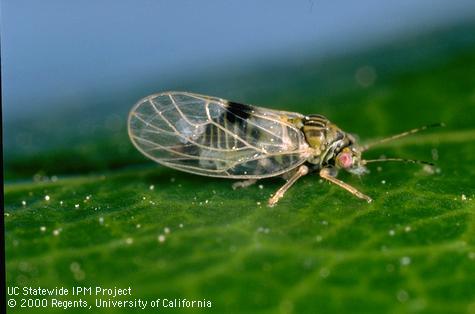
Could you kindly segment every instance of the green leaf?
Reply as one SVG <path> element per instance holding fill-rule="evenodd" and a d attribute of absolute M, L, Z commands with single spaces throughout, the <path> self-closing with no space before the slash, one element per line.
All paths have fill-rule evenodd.
<path fill-rule="evenodd" d="M 339 177 L 373 198 L 375 202 L 368 204 L 310 174 L 298 181 L 275 208 L 265 206 L 267 199 L 284 183 L 280 178 L 263 180 L 258 185 L 235 191 L 231 189 L 232 181 L 195 176 L 168 169 L 149 162 L 131 147 L 125 131 L 126 108 L 120 108 L 119 125 L 77 137 L 65 131 L 49 145 L 6 151 L 5 211 L 7 284 L 11 286 L 56 287 L 92 286 L 132 288 L 132 296 L 115 299 L 164 299 L 211 300 L 212 308 L 193 309 L 203 312 L 318 313 L 475 312 L 475 127 L 475 44 L 472 26 L 463 36 L 445 41 L 450 48 L 432 55 L 434 42 L 442 38 L 453 38 L 454 33 L 443 33 L 417 44 L 411 43 L 334 61 L 327 65 L 310 60 L 301 67 L 293 66 L 248 74 L 258 82 L 269 76 L 284 77 L 243 100 L 293 111 L 324 114 L 346 131 L 358 134 L 364 139 L 374 139 L 433 122 L 445 122 L 447 127 L 422 133 L 390 144 L 381 145 L 366 154 L 369 159 L 383 155 L 432 161 L 437 164 L 434 173 L 417 165 L 389 163 L 370 165 L 371 173 L 360 178 L 342 173 Z M 375 81 L 365 88 L 353 79 L 358 68 L 376 72 Z M 117 309 L 95 309 L 94 312 L 135 312 L 128 307 Z M 57 312 L 51 306 L 23 312 Z M 160 309 L 175 313 L 189 313 L 188 308 Z M 45 134 L 54 133 L 45 122 L 39 124 Z M 80 297 L 94 305 L 97 295 Z M 60 130 L 69 130 L 66 117 Z M 62 299 L 76 300 L 80 298 L 70 295 Z"/>

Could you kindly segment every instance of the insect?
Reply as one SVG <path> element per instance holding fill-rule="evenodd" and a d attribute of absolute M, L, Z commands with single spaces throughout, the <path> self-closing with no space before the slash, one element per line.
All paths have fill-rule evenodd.
<path fill-rule="evenodd" d="M 338 171 L 342 169 L 357 175 L 364 175 L 367 171 L 366 165 L 373 162 L 398 161 L 431 164 L 423 161 L 389 158 L 368 160 L 362 159 L 362 153 L 374 145 L 396 139 L 437 125 L 431 125 L 401 133 L 365 146 L 359 145 L 354 136 L 342 130 L 322 115 L 306 115 L 290 112 L 273 110 L 234 102 L 219 98 L 185 92 L 175 92 L 171 91 L 151 95 L 140 100 L 131 110 L 128 119 L 128 130 L 131 141 L 139 151 L 151 159 L 167 167 L 199 175 L 244 180 L 234 184 L 233 188 L 246 187 L 255 183 L 259 179 L 280 176 L 286 179 L 286 183 L 269 199 L 268 204 L 273 207 L 297 180 L 311 172 L 317 172 L 320 177 L 344 189 L 361 199 L 371 202 L 371 198 L 350 185 L 336 178 Z"/>

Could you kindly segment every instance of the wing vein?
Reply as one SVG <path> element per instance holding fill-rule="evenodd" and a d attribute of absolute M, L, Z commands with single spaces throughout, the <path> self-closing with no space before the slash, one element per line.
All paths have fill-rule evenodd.
<path fill-rule="evenodd" d="M 184 120 L 189 124 L 195 127 L 199 126 L 201 124 L 198 124 L 191 122 L 181 110 L 178 106 L 175 100 L 172 95 L 173 94 L 169 94 L 169 97 L 177 111 Z"/>
<path fill-rule="evenodd" d="M 216 148 L 212 148 L 198 143 L 187 137 L 182 135 L 174 126 L 155 106 L 154 102 L 151 99 L 150 101 L 152 105 L 152 106 L 156 112 L 169 127 L 175 132 L 174 134 L 179 137 L 203 149 L 218 151 L 229 151 L 225 149 Z M 204 124 L 207 125 L 214 122 L 209 122 L 208 124 Z M 248 147 L 251 148 L 253 147 Z"/>
<path fill-rule="evenodd" d="M 223 130 L 225 133 L 229 133 L 230 135 L 238 140 L 242 143 L 249 148 L 256 150 L 260 152 L 262 152 L 264 151 L 250 144 L 246 141 L 237 135 L 230 131 L 224 128 L 220 125 L 218 123 L 214 122 L 209 111 L 209 103 L 208 101 L 205 105 L 205 108 L 208 119 L 210 121 L 209 123 L 215 126 L 219 129 Z"/>

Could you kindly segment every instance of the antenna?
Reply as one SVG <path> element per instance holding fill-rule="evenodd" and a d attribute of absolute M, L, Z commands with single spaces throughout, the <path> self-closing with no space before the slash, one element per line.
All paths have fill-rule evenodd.
<path fill-rule="evenodd" d="M 425 161 L 417 160 L 406 159 L 398 158 L 380 158 L 382 159 L 363 160 L 362 159 L 362 164 L 364 165 L 368 163 L 381 162 L 400 162 L 411 163 L 427 165 L 431 166 L 435 166 L 433 163 Z"/>
<path fill-rule="evenodd" d="M 361 150 L 362 152 L 367 150 L 372 147 L 386 142 L 391 141 L 410 135 L 414 134 L 418 132 L 423 131 L 430 128 L 440 127 L 444 127 L 446 125 L 443 123 L 437 123 L 433 124 L 424 126 L 414 129 L 398 134 L 385 138 L 382 139 L 372 143 L 362 146 Z"/>

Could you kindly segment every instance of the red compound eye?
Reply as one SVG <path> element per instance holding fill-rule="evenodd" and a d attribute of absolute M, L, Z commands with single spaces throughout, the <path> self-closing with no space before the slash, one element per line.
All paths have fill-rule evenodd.
<path fill-rule="evenodd" d="M 350 153 L 342 153 L 341 155 L 340 153 L 339 159 L 338 157 L 340 165 L 344 168 L 348 168 L 352 166 L 353 162 L 352 157 Z"/>

